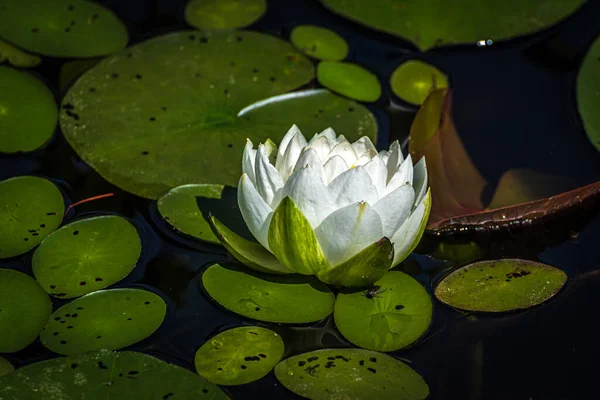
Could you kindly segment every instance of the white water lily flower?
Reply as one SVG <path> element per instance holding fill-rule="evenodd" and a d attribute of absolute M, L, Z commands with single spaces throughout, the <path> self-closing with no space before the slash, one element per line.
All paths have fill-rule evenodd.
<path fill-rule="evenodd" d="M 324 282 L 340 286 L 365 286 L 380 278 L 383 274 L 406 258 L 416 246 L 422 235 L 429 215 L 431 199 L 427 184 L 426 164 L 423 158 L 414 168 L 410 155 L 404 160 L 398 141 L 393 142 L 387 151 L 378 152 L 369 138 L 365 136 L 353 143 L 348 142 L 343 135 L 337 136 L 331 128 L 317 134 L 308 142 L 295 125 L 286 134 L 278 148 L 270 141 L 254 150 L 252 141 L 247 141 L 243 156 L 243 174 L 238 185 L 238 204 L 248 228 L 260 244 L 247 241 L 236 235 L 213 218 L 214 228 L 222 242 L 239 261 L 261 271 L 314 275 Z"/>

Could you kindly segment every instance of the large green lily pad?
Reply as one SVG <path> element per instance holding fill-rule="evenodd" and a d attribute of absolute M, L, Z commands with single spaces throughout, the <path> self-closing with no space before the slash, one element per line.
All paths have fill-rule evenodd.
<path fill-rule="evenodd" d="M 392 74 L 390 78 L 390 85 L 393 92 L 400 98 L 412 104 L 421 105 L 433 90 L 448 87 L 448 81 L 446 75 L 435 67 L 427 63 L 417 60 L 408 60 L 397 67 Z"/>
<path fill-rule="evenodd" d="M 269 373 L 282 358 L 284 351 L 284 343 L 280 336 L 271 330 L 259 327 L 252 326 L 234 328 L 221 333 L 208 340 L 195 354 L 195 366 L 199 374 L 214 383 L 222 385 L 239 385 L 249 383 L 260 379 Z"/>
<path fill-rule="evenodd" d="M 356 349 L 326 349 L 309 352 L 289 358 L 278 364 L 275 369 L 275 374 L 280 383 L 288 389 L 301 396 L 315 400 L 344 399 L 348 400 L 357 399 L 424 400 L 429 394 L 429 387 L 419 374 L 402 362 L 388 355 L 368 350 Z"/>
<path fill-rule="evenodd" d="M 48 234 L 56 229 L 62 221 L 64 210 L 64 201 L 61 193 L 55 185 L 46 179 L 30 176 L 22 176 L 8 179 L 0 182 L 0 237 L 0 259 L 16 256 L 27 252 L 39 244 Z"/>
<path fill-rule="evenodd" d="M 17 67 L 21 67 L 26 68 L 37 66 L 41 62 L 41 58 L 35 55 L 26 53 L 22 50 L 15 47 L 6 42 L 7 41 L 0 40 L 0 64 L 6 61 L 13 65 Z"/>
<path fill-rule="evenodd" d="M 338 61 L 342 60 L 347 56 L 349 48 L 345 40 L 335 32 L 329 29 L 323 27 L 310 25 L 301 25 L 294 28 L 290 35 L 290 40 L 294 45 L 298 49 L 304 53 L 315 58 L 332 61 Z"/>
<path fill-rule="evenodd" d="M 261 321 L 281 323 L 305 323 L 318 321 L 328 316 L 333 310 L 335 296 L 326 285 L 312 277 L 293 275 L 272 275 L 264 274 L 232 264 L 224 265 L 215 264 L 207 269 L 202 277 L 202 282 L 207 292 L 214 300 L 227 309 L 241 315 Z"/>
<path fill-rule="evenodd" d="M 4 358 L 0 356 L 0 377 L 14 371 L 14 368 L 11 363 Z"/>
<path fill-rule="evenodd" d="M 354 99 L 365 102 L 375 102 L 381 95 L 381 86 L 376 75 L 362 67 L 356 64 L 347 62 L 323 61 L 318 64 L 317 71 L 317 76 L 319 83 L 335 92 Z"/>
<path fill-rule="evenodd" d="M 335 322 L 338 329 L 347 340 L 360 347 L 380 351 L 394 351 L 407 346 L 415 341 L 427 331 L 432 318 L 433 306 L 430 296 L 420 283 L 405 273 L 397 271 L 390 271 L 380 279 L 369 289 L 352 293 L 341 293 L 337 296 L 334 313 Z"/>
<path fill-rule="evenodd" d="M 84 219 L 74 222 L 62 227 L 49 235 L 35 251 L 32 261 L 32 269 L 37 280 L 48 293 L 54 296 L 62 298 L 74 298 L 104 288 L 117 282 L 129 274 L 134 268 L 141 253 L 141 243 L 136 228 L 124 218 L 112 215 Z"/>
<path fill-rule="evenodd" d="M 537 32 L 554 24 L 571 14 L 582 4 L 585 0 L 548 0 L 544 1 L 500 0 L 462 0 L 459 8 L 455 2 L 443 0 L 411 1 L 401 0 L 379 0 L 375 8 L 371 0 L 320 0 L 323 4 L 334 12 L 378 30 L 393 34 L 414 42 L 423 51 L 440 45 L 470 43 L 474 45 L 479 40 L 491 39 L 497 41 Z"/>
<path fill-rule="evenodd" d="M 125 347 L 135 343 L 151 335 L 160 325 L 165 317 L 166 309 L 166 304 L 159 296 L 148 291 L 136 289 L 113 289 L 94 292 L 72 301 L 54 312 L 40 336 L 42 343 L 51 350 L 59 354 L 72 355 L 99 349 L 109 349 L 113 350 Z"/>
<path fill-rule="evenodd" d="M 33 151 L 43 146 L 52 138 L 56 125 L 58 112 L 53 93 L 39 80 L 26 72 L 22 72 L 0 65 L 0 92 L 2 96 L 0 100 L 0 153 L 12 153 Z"/>
<path fill-rule="evenodd" d="M 81 0 L 21 0 L 17 1 L 9 0 L 0 0 L 0 37 L 26 50 L 45 55 L 56 57 L 91 57 L 109 54 L 120 50 L 126 46 L 128 41 L 128 34 L 126 28 L 111 11 L 91 1 Z"/>
<path fill-rule="evenodd" d="M 102 400 L 133 399 L 228 399 L 227 395 L 215 385 L 189 370 L 167 363 L 149 355 L 133 351 L 113 352 L 106 349 L 72 357 L 61 357 L 39 362 L 20 368 L 15 372 L 0 378 L 0 399 L 15 399 L 26 400 L 49 399 L 74 400 L 79 399 Z"/>
<path fill-rule="evenodd" d="M 526 260 L 512 259 L 497 260 L 477 262 L 454 271 L 441 280 L 435 289 L 435 296 L 441 301 L 453 307 L 470 311 L 489 312 L 501 312 L 528 308 L 539 304 L 553 297 L 565 284 L 567 277 L 564 272 L 554 267 L 544 264 Z"/>
<path fill-rule="evenodd" d="M 158 198 L 173 187 L 192 183 L 236 186 L 241 173 L 241 158 L 247 137 L 255 143 L 263 142 L 269 137 L 277 144 L 292 125 L 296 124 L 309 136 L 330 126 L 353 141 L 362 135 L 376 136 L 376 124 L 373 115 L 363 107 L 322 91 L 312 91 L 271 98 L 309 82 L 315 76 L 312 64 L 289 44 L 274 37 L 256 32 L 219 31 L 177 32 L 149 40 L 102 61 L 81 77 L 68 92 L 63 102 L 60 121 L 67 140 L 83 159 L 109 181 L 127 191 L 149 198 Z"/>
<path fill-rule="evenodd" d="M 265 12 L 267 8 L 266 0 L 192 0 L 187 3 L 185 11 L 185 18 L 188 24 L 200 29 L 232 29 L 244 27 L 251 24 L 260 18 Z"/>
<path fill-rule="evenodd" d="M 589 139 L 594 146 L 600 151 L 600 113 L 597 112 L 600 107 L 600 37 L 598 37 L 591 46 L 581 65 L 577 80 L 577 103 L 582 121 Z"/>
<path fill-rule="evenodd" d="M 7 353 L 19 351 L 34 341 L 47 322 L 52 310 L 51 302 L 48 296 L 34 279 L 18 271 L 6 269 L 0 269 L 0 338 L 0 353 Z"/>

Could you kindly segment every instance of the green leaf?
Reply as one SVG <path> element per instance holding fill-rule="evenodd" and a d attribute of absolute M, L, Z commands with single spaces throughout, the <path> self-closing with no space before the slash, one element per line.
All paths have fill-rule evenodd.
<path fill-rule="evenodd" d="M 367 291 L 340 293 L 336 299 L 334 315 L 336 326 L 345 338 L 359 347 L 386 352 L 398 350 L 407 346 L 419 339 L 427 330 L 432 320 L 433 306 L 430 296 L 420 283 L 405 273 L 397 271 L 390 271 L 378 281 Z"/>
<path fill-rule="evenodd" d="M 55 311 L 40 336 L 42 344 L 56 353 L 68 355 L 80 354 L 97 349 L 109 349 L 113 350 L 125 347 L 138 342 L 149 336 L 161 325 L 166 313 L 166 305 L 162 298 L 153 293 L 144 290 L 134 289 L 112 289 L 93 292 L 74 300 Z"/>
<path fill-rule="evenodd" d="M 269 373 L 282 358 L 284 351 L 284 342 L 278 334 L 268 329 L 254 326 L 249 326 L 230 329 L 211 338 L 195 353 L 195 366 L 199 374 L 217 385 L 239 385 L 249 383 L 260 379 Z"/>
<path fill-rule="evenodd" d="M 268 237 L 270 249 L 279 261 L 285 265 L 292 271 L 307 275 L 314 275 L 330 269 L 331 267 L 326 259 L 314 232 L 310 224 L 306 218 L 290 197 L 286 196 L 281 202 L 273 214 L 269 228 Z"/>
<path fill-rule="evenodd" d="M 107 400 L 130 399 L 193 399 L 208 400 L 229 398 L 218 387 L 196 374 L 186 369 L 167 363 L 149 355 L 133 351 L 113 352 L 106 349 L 77 356 L 56 358 L 27 365 L 6 376 L 0 377 L 0 399 L 34 400 L 39 399 L 98 399 Z"/>
<path fill-rule="evenodd" d="M 600 72 L 598 68 L 598 60 L 600 57 L 600 36 L 595 39 L 590 47 L 582 63 L 578 74 L 576 92 L 577 90 L 577 103 L 579 111 L 585 130 L 590 141 L 599 152 L 600 150 L 600 116 L 598 112 L 600 105 Z"/>
<path fill-rule="evenodd" d="M 381 95 L 381 86 L 376 75 L 358 65 L 346 62 L 324 61 L 318 64 L 317 71 L 317 78 L 320 84 L 332 90 L 350 98 L 365 102 L 375 102 Z"/>
<path fill-rule="evenodd" d="M 8 153 L 29 152 L 39 149 L 49 142 L 53 135 L 56 126 L 58 113 L 53 93 L 39 80 L 26 72 L 22 72 L 0 65 L 0 92 L 2 96 L 0 100 L 0 153 Z"/>
<path fill-rule="evenodd" d="M 334 31 L 323 27 L 311 25 L 299 25 L 293 29 L 290 36 L 290 40 L 297 49 L 305 54 L 318 59 L 333 61 L 339 61 L 344 59 L 348 53 L 348 45 L 344 39 Z"/>
<path fill-rule="evenodd" d="M 77 0 L 21 0 L 17 1 L 9 0 L 0 0 L 0 37 L 28 51 L 55 57 L 91 57 L 105 55 L 121 50 L 128 44 L 128 34 L 126 28 L 111 11 L 91 1 Z"/>
<path fill-rule="evenodd" d="M 380 279 L 391 267 L 394 251 L 393 245 L 388 238 L 385 237 L 366 248 L 348 260 L 336 266 L 329 270 L 316 274 L 321 281 L 339 287 L 364 287 Z"/>
<path fill-rule="evenodd" d="M 267 322 L 284 323 L 306 323 L 318 321 L 330 315 L 333 310 L 335 296 L 327 286 L 313 277 L 294 275 L 268 275 L 244 269 L 232 264 L 223 266 L 216 264 L 207 269 L 202 278 L 202 282 L 206 291 L 214 300 L 226 309 L 249 318 Z"/>
<path fill-rule="evenodd" d="M 17 48 L 2 40 L 0 40 L 0 64 L 6 60 L 15 67 L 30 68 L 36 66 L 41 62 L 41 58 L 35 55 L 29 54 Z"/>
<path fill-rule="evenodd" d="M 18 271 L 7 269 L 0 269 L 0 338 L 0 353 L 11 353 L 23 349 L 35 340 L 46 324 L 52 310 L 52 306 L 48 296 L 34 279 Z"/>
<path fill-rule="evenodd" d="M 408 60 L 397 67 L 392 74 L 390 78 L 390 85 L 394 94 L 400 98 L 412 104 L 421 105 L 432 91 L 436 89 L 449 87 L 446 75 L 435 67 L 427 63 L 417 60 Z"/>
<path fill-rule="evenodd" d="M 14 371 L 14 368 L 11 363 L 6 360 L 5 358 L 1 357 L 0 358 L 0 377 L 4 375 L 8 374 Z"/>
<path fill-rule="evenodd" d="M 77 297 L 106 287 L 119 281 L 129 274 L 135 266 L 141 253 L 141 243 L 136 228 L 124 218 L 117 216 L 111 215 L 90 218 L 79 220 L 62 227 L 49 235 L 36 250 L 32 259 L 32 269 L 37 280 L 48 293 L 56 297 L 65 298 Z"/>
<path fill-rule="evenodd" d="M 13 257 L 27 252 L 39 244 L 48 234 L 56 229 L 62 221 L 64 210 L 64 201 L 60 190 L 52 183 L 46 179 L 30 176 L 22 176 L 8 179 L 0 182 L 0 227 L 0 259 Z"/>
<path fill-rule="evenodd" d="M 555 296 L 567 281 L 567 275 L 561 270 L 548 265 L 527 260 L 511 259 L 503 259 L 477 262 L 453 271 L 439 282 L 435 289 L 435 296 L 441 301 L 452 307 L 471 311 L 486 312 L 502 312 L 529 308 L 539 304 Z"/>
<path fill-rule="evenodd" d="M 265 12 L 267 8 L 266 0 L 192 0 L 187 3 L 185 11 L 185 18 L 187 23 L 194 27 L 201 29 L 230 29 L 241 28 L 250 25 L 261 17 Z"/>
<path fill-rule="evenodd" d="M 367 399 L 424 400 L 429 394 L 429 387 L 419 374 L 402 362 L 385 354 L 367 350 L 357 349 L 323 349 L 291 357 L 278 364 L 275 369 L 275 374 L 280 383 L 288 389 L 301 396 L 315 400 L 340 399 L 352 400 Z"/>

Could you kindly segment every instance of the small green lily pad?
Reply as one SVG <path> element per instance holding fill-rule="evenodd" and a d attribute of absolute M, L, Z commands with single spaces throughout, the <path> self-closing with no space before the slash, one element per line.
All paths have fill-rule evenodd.
<path fill-rule="evenodd" d="M 29 54 L 17 48 L 2 40 L 0 40 L 0 64 L 7 61 L 14 66 L 19 67 L 26 68 L 30 68 L 36 66 L 41 62 L 41 58 L 35 55 Z"/>
<path fill-rule="evenodd" d="M 68 355 L 80 354 L 89 351 L 100 349 L 109 349 L 113 350 L 125 347 L 140 341 L 149 336 L 159 327 L 165 317 L 166 305 L 162 298 L 155 294 L 148 291 L 136 289 L 114 289 L 97 291 L 74 300 L 54 312 L 40 336 L 42 344 L 56 353 Z"/>
<path fill-rule="evenodd" d="M 265 12 L 267 8 L 266 0 L 192 0 L 188 2 L 185 11 L 185 18 L 188 24 L 199 29 L 233 29 L 245 27 L 251 24 L 260 18 Z"/>
<path fill-rule="evenodd" d="M 503 259 L 477 262 L 455 270 L 441 280 L 435 289 L 435 296 L 444 303 L 453 307 L 465 310 L 483 312 L 502 312 L 529 308 L 539 304 L 555 296 L 567 281 L 567 275 L 559 269 L 545 264 L 526 260 L 512 259 Z"/>
<path fill-rule="evenodd" d="M 323 61 L 318 64 L 317 69 L 317 78 L 320 84 L 335 92 L 339 93 L 350 98 L 365 102 L 375 102 L 381 95 L 381 86 L 376 75 L 356 64 L 345 62 Z"/>
<path fill-rule="evenodd" d="M 417 60 L 408 60 L 395 69 L 390 78 L 390 83 L 393 93 L 403 100 L 416 105 L 421 105 L 425 100 L 432 90 L 448 87 L 448 81 L 446 75 L 435 67 L 427 63 Z"/>
<path fill-rule="evenodd" d="M 117 282 L 129 274 L 134 268 L 141 253 L 141 243 L 136 228 L 124 218 L 113 215 L 107 215 L 79 220 L 62 227 L 52 233 L 42 242 L 33 255 L 32 264 L 33 273 L 38 281 L 49 294 L 62 298 L 74 298 L 104 288 Z"/>
<path fill-rule="evenodd" d="M 221 333 L 208 340 L 195 354 L 195 366 L 199 374 L 215 384 L 224 385 L 239 385 L 249 383 L 260 379 L 269 373 L 282 358 L 284 351 L 284 342 L 278 334 L 268 329 L 253 326 L 234 328 Z"/>
<path fill-rule="evenodd" d="M 371 289 L 352 293 L 340 293 L 336 299 L 334 315 L 336 326 L 345 338 L 359 347 L 381 351 L 394 351 L 407 346 L 419 339 L 427 330 L 432 319 L 433 307 L 430 296 L 420 283 L 405 273 L 397 271 L 390 271 L 374 284 Z"/>
<path fill-rule="evenodd" d="M 44 55 L 56 57 L 89 57 L 105 55 L 118 51 L 126 46 L 128 41 L 128 34 L 126 28 L 116 16 L 109 10 L 91 1 L 79 0 L 21 0 L 17 1 L 9 0 L 0 0 L 0 37 L 26 50 Z"/>
<path fill-rule="evenodd" d="M 0 377 L 14 371 L 14 368 L 10 362 L 8 362 L 5 358 L 1 357 L 0 358 Z"/>
<path fill-rule="evenodd" d="M 64 201 L 60 190 L 52 183 L 46 179 L 30 176 L 22 176 L 0 181 L 0 227 L 0 259 L 13 257 L 27 252 L 39 244 L 48 234 L 56 229 L 62 221 L 64 210 Z"/>
<path fill-rule="evenodd" d="M 290 36 L 290 40 L 295 47 L 302 52 L 314 58 L 331 61 L 341 61 L 347 56 L 349 48 L 345 40 L 335 32 L 329 29 L 322 27 L 310 25 L 300 25 L 293 29 Z"/>
<path fill-rule="evenodd" d="M 597 112 L 600 107 L 600 73 L 599 69 L 600 63 L 600 35 L 590 47 L 581 65 L 577 79 L 577 103 L 580 115 L 587 135 L 591 143 L 600 151 L 600 114 Z"/>
<path fill-rule="evenodd" d="M 402 362 L 388 355 L 372 351 L 359 349 L 324 349 L 298 355 L 287 359 L 278 364 L 275 369 L 275 374 L 280 383 L 288 389 L 301 396 L 315 400 L 341 399 L 350 400 L 369 399 L 424 400 L 429 394 L 429 387 L 419 374 Z"/>
<path fill-rule="evenodd" d="M 101 350 L 70 357 L 60 357 L 31 364 L 21 368 L 10 374 L 0 378 L 0 399 L 19 399 L 23 400 L 46 399 L 100 399 L 104 400 L 137 399 L 228 399 L 227 395 L 215 385 L 198 375 L 186 369 L 167 363 L 149 355 L 131 351 L 115 352 L 107 350 Z"/>
<path fill-rule="evenodd" d="M 264 274 L 232 264 L 223 265 L 215 264 L 207 269 L 202 277 L 202 282 L 209 295 L 218 303 L 227 309 L 240 315 L 262 321 L 280 323 L 305 323 L 318 321 L 330 315 L 333 310 L 335 296 L 326 285 L 312 277 L 293 275 L 272 275 Z"/>
<path fill-rule="evenodd" d="M 48 296 L 34 279 L 18 271 L 7 269 L 0 269 L 0 338 L 0 353 L 9 353 L 18 351 L 26 347 L 35 340 L 46 324 L 52 310 L 52 306 Z"/>
<path fill-rule="evenodd" d="M 52 137 L 57 123 L 58 112 L 53 93 L 40 81 L 28 73 L 0 66 L 0 103 L 0 153 L 30 152 L 38 149 L 45 145 Z"/>

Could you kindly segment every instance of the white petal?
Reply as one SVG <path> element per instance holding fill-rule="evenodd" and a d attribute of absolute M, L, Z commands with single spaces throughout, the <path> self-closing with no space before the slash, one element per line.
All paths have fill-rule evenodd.
<path fill-rule="evenodd" d="M 363 166 L 365 170 L 371 178 L 372 184 L 376 187 L 378 194 L 379 198 L 383 197 L 386 187 L 387 169 L 385 164 L 381 158 L 380 159 L 378 155 Z"/>
<path fill-rule="evenodd" d="M 276 193 L 281 187 L 282 189 L 284 183 L 277 170 L 269 161 L 264 145 L 260 144 L 258 147 L 255 164 L 256 166 L 256 188 L 258 192 L 267 204 L 271 204 Z"/>
<path fill-rule="evenodd" d="M 357 155 L 361 155 L 368 151 L 372 151 L 376 153 L 378 152 L 369 137 L 365 136 L 363 136 L 353 143 L 352 144 L 353 147 Z"/>
<path fill-rule="evenodd" d="M 358 253 L 365 248 L 383 237 L 382 223 L 379 214 L 370 208 L 368 203 L 359 203 L 351 204 L 330 214 L 315 230 L 315 234 L 324 253 L 331 265 L 336 266 Z"/>
<path fill-rule="evenodd" d="M 247 174 L 250 180 L 254 183 L 256 182 L 255 175 L 255 162 L 257 150 L 253 149 L 253 144 L 251 140 L 247 138 L 243 153 L 242 162 L 242 170 L 243 174 Z"/>
<path fill-rule="evenodd" d="M 323 136 L 321 136 L 311 144 L 307 145 L 316 151 L 320 160 L 321 164 L 323 164 L 327 161 L 329 154 L 331 150 L 331 147 L 327 138 Z"/>
<path fill-rule="evenodd" d="M 406 159 L 402 163 L 395 174 L 393 175 L 388 184 L 385 191 L 385 195 L 390 193 L 399 187 L 408 183 L 412 185 L 413 179 L 413 167 L 412 160 L 409 154 Z"/>
<path fill-rule="evenodd" d="M 386 167 L 389 157 L 389 152 L 385 150 L 383 150 L 378 153 L 380 158 L 386 163 Z"/>
<path fill-rule="evenodd" d="M 383 230 L 384 236 L 391 238 L 403 223 L 409 216 L 412 210 L 414 201 L 415 193 L 413 189 L 410 185 L 403 185 L 378 201 L 372 208 L 380 215 L 383 225 Z"/>
<path fill-rule="evenodd" d="M 370 204 L 375 204 L 379 199 L 376 188 L 372 183 L 371 179 L 368 173 L 361 166 L 347 170 L 334 179 L 328 186 L 329 192 L 337 208 L 339 208 L 362 201 L 366 201 Z"/>
<path fill-rule="evenodd" d="M 325 186 L 327 185 L 326 175 L 319 156 L 314 148 L 306 147 L 302 152 L 294 168 L 294 172 L 309 165 L 313 168 L 313 173 L 322 181 Z"/>
<path fill-rule="evenodd" d="M 415 206 L 421 202 L 427 191 L 428 178 L 425 157 L 422 157 L 420 161 L 415 165 L 413 175 L 413 186 L 416 194 L 415 199 Z"/>
<path fill-rule="evenodd" d="M 302 134 L 297 133 L 290 141 L 282 158 L 279 166 L 275 165 L 280 174 L 284 182 L 289 178 L 298 159 L 302 150 L 306 145 L 306 140 Z"/>
<path fill-rule="evenodd" d="M 363 165 L 367 163 L 373 159 L 374 157 L 378 156 L 378 153 L 374 150 L 368 150 L 358 157 L 358 158 L 354 163 L 353 165 L 356 166 Z"/>
<path fill-rule="evenodd" d="M 326 137 L 330 144 L 330 146 L 333 146 L 336 142 L 337 136 L 335 132 L 332 128 L 328 128 L 324 130 L 317 136 L 322 137 Z"/>
<path fill-rule="evenodd" d="M 343 158 L 347 165 L 353 165 L 358 158 L 351 144 L 347 140 L 343 139 L 337 143 L 332 149 L 327 158 L 330 158 L 336 155 L 340 156 Z"/>
<path fill-rule="evenodd" d="M 389 147 L 389 156 L 387 162 L 388 175 L 387 180 L 388 183 L 396 172 L 404 160 L 400 144 L 396 139 Z"/>
<path fill-rule="evenodd" d="M 260 195 L 249 178 L 247 174 L 243 174 L 240 179 L 238 186 L 237 198 L 239 207 L 244 220 L 250 231 L 260 244 L 269 250 L 268 241 L 268 229 L 270 221 L 272 217 L 273 211 Z"/>
<path fill-rule="evenodd" d="M 279 146 L 277 153 L 276 163 L 275 165 L 278 170 L 280 169 L 280 166 L 283 161 L 284 156 L 288 146 L 292 139 L 297 135 L 302 135 L 301 131 L 300 131 L 296 125 L 293 125 L 282 139 Z"/>
<path fill-rule="evenodd" d="M 324 170 L 326 175 L 327 183 L 328 184 L 339 175 L 348 170 L 348 167 L 345 162 L 343 158 L 339 156 L 334 156 L 327 161 L 324 166 Z"/>
<path fill-rule="evenodd" d="M 422 224 L 427 222 L 422 220 L 426 217 L 426 213 L 431 205 L 431 197 L 426 195 L 418 205 L 414 212 L 410 216 L 400 227 L 390 240 L 394 245 L 394 260 L 391 266 L 395 266 L 408 256 L 408 252 L 412 250 L 420 238 Z"/>

